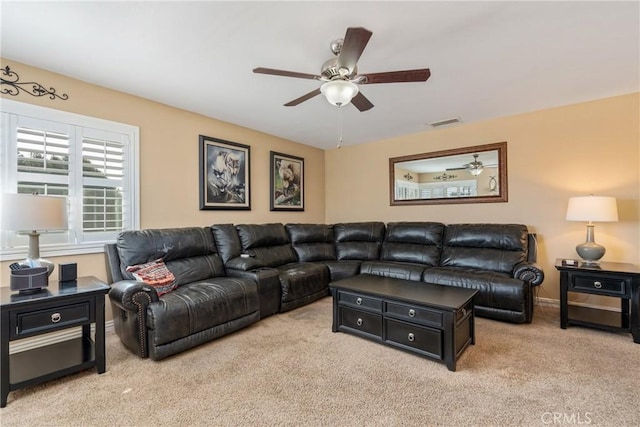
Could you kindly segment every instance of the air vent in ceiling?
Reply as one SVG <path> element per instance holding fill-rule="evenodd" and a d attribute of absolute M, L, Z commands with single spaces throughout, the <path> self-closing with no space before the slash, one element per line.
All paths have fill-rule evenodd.
<path fill-rule="evenodd" d="M 438 127 L 461 123 L 461 120 L 458 118 L 449 118 L 451 119 L 447 119 L 429 123 L 430 126 L 434 127 Z"/>

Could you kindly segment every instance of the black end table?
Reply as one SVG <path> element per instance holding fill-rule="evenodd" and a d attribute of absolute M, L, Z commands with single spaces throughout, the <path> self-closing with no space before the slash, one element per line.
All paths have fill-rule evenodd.
<path fill-rule="evenodd" d="M 0 407 L 5 407 L 9 392 L 34 385 L 94 367 L 100 375 L 106 371 L 105 342 L 105 296 L 110 289 L 108 285 L 94 277 L 79 277 L 76 281 L 61 282 L 51 281 L 48 287 L 36 293 L 24 295 L 11 290 L 7 287 L 0 287 Z M 52 344 L 9 355 L 9 342 L 16 340 L 53 332 L 72 327 L 82 327 L 82 337 Z M 95 341 L 91 339 L 91 323 L 95 323 Z"/>
<path fill-rule="evenodd" d="M 613 331 L 625 331 L 631 332 L 634 343 L 640 343 L 640 270 L 635 264 L 607 262 L 601 262 L 595 266 L 576 261 L 574 265 L 569 265 L 561 259 L 557 259 L 555 267 L 560 273 L 560 300 L 561 328 L 566 329 L 568 325 L 577 325 Z M 584 293 L 616 298 L 620 298 L 621 312 L 617 312 L 577 306 L 568 304 L 568 292 Z"/>

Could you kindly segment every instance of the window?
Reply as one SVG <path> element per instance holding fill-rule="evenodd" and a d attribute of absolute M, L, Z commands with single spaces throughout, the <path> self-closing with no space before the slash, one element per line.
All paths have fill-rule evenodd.
<path fill-rule="evenodd" d="M 2 99 L 2 146 L 0 150 L 0 190 L 4 193 L 32 193 L 66 196 L 68 201 L 69 230 L 65 232 L 43 233 L 40 238 L 40 248 L 42 257 L 97 252 L 102 251 L 105 242 L 114 241 L 119 231 L 139 228 L 138 165 L 139 131 L 138 127 Z M 1 239 L 0 260 L 19 259 L 25 255 L 28 244 L 27 237 L 14 232 L 2 231 Z"/>

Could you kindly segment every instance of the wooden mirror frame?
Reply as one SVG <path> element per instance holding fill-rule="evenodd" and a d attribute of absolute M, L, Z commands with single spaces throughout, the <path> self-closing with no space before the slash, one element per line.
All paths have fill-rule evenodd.
<path fill-rule="evenodd" d="M 508 202 L 507 163 L 507 142 L 497 143 L 467 147 L 391 158 L 389 160 L 389 180 L 390 202 L 391 206 L 448 204 L 489 203 Z M 420 160 L 428 160 L 443 159 L 454 156 L 468 155 L 471 162 L 472 158 L 474 154 L 497 150 L 497 194 L 493 195 L 473 196 L 460 196 L 433 198 L 396 199 L 396 183 L 395 170 L 397 165 L 403 162 L 414 162 Z M 441 173 L 446 174 L 446 166 L 443 166 Z"/>

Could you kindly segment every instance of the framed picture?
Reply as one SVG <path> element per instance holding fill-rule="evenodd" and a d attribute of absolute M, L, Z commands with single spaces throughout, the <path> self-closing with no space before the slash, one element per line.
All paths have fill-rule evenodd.
<path fill-rule="evenodd" d="M 302 158 L 288 155 L 271 151 L 270 154 L 270 211 L 282 210 L 293 211 L 304 211 L 304 159 Z"/>
<path fill-rule="evenodd" d="M 200 163 L 199 179 L 200 183 L 200 210 L 229 209 L 235 209 L 250 210 L 250 146 L 201 135 L 199 139 L 200 151 L 199 155 Z"/>

